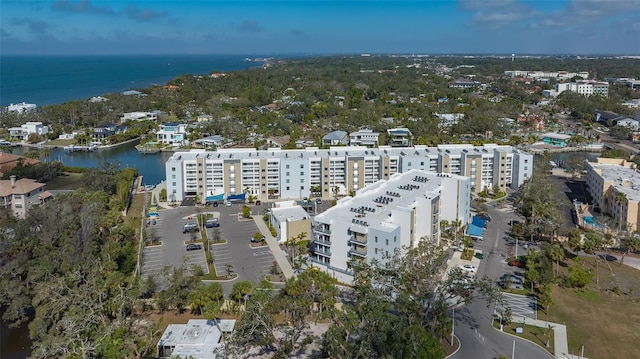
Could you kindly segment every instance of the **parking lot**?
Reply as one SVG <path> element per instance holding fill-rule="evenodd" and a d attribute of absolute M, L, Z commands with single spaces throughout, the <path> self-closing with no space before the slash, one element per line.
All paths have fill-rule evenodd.
<path fill-rule="evenodd" d="M 219 218 L 220 227 L 206 229 L 208 238 L 214 238 L 214 230 L 219 230 L 220 238 L 226 240 L 226 244 L 214 244 L 210 245 L 214 260 L 215 268 L 218 275 L 227 275 L 228 264 L 232 266 L 231 272 L 238 275 L 238 280 L 248 280 L 256 283 L 265 275 L 270 273 L 271 268 L 275 259 L 267 246 L 251 247 L 251 239 L 258 228 L 252 219 L 243 219 L 239 214 L 242 209 L 242 205 L 235 204 L 230 207 L 220 206 L 211 208 L 215 217 Z M 265 206 L 250 206 L 253 216 L 261 216 Z"/>
<path fill-rule="evenodd" d="M 507 293 L 503 293 L 504 296 L 512 310 L 512 316 L 518 316 L 527 317 L 533 319 L 537 319 L 536 304 L 536 298 L 532 296 L 527 296 L 515 294 Z"/>

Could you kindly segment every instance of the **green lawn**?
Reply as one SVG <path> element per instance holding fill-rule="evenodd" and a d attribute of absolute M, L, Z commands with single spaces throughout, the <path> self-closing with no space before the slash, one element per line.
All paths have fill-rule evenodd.
<path fill-rule="evenodd" d="M 513 322 L 503 327 L 503 331 L 506 333 L 512 334 L 530 341 L 540 346 L 548 351 L 552 354 L 554 353 L 554 338 L 553 329 L 545 328 Z M 516 327 L 523 327 L 523 333 L 520 334 L 516 333 Z M 500 325 L 498 321 L 494 321 L 494 328 L 500 329 Z"/>
<path fill-rule="evenodd" d="M 77 189 L 80 185 L 82 177 L 82 173 L 63 173 L 63 174 L 47 182 L 45 189 L 48 190 L 73 190 Z"/>
<path fill-rule="evenodd" d="M 46 145 L 57 146 L 68 146 L 75 143 L 75 139 L 63 140 L 65 139 L 55 139 L 57 140 L 52 140 L 47 142 Z"/>
<path fill-rule="evenodd" d="M 554 303 L 547 314 L 539 310 L 538 319 L 559 323 L 566 324 L 568 337 L 569 351 L 579 353 L 583 344 L 585 348 L 584 356 L 590 358 L 628 358 L 637 357 L 638 353 L 637 348 L 640 341 L 640 332 L 637 326 L 640 319 L 640 271 L 616 262 L 607 263 L 600 261 L 598 265 L 598 279 L 594 278 L 592 282 L 583 290 L 554 286 L 553 293 L 553 299 Z M 588 258 L 585 267 L 596 270 L 594 258 Z M 573 260 L 565 260 L 566 264 L 574 265 Z M 566 273 L 566 267 L 560 270 Z"/>

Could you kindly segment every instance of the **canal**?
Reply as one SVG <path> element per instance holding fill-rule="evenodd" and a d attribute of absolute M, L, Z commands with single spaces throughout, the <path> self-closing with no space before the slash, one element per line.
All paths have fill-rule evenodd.
<path fill-rule="evenodd" d="M 108 149 L 103 149 L 90 152 L 68 152 L 61 148 L 51 149 L 48 156 L 40 159 L 48 162 L 57 161 L 62 162 L 64 165 L 74 167 L 98 167 L 103 163 L 119 163 L 121 168 L 127 168 L 131 167 L 136 168 L 143 177 L 143 184 L 157 184 L 165 180 L 165 163 L 172 154 L 172 152 L 162 152 L 155 154 L 141 154 L 135 148 L 136 143 L 128 143 L 121 146 Z M 14 147 L 12 153 L 21 155 L 30 150 L 32 148 L 26 147 Z"/>

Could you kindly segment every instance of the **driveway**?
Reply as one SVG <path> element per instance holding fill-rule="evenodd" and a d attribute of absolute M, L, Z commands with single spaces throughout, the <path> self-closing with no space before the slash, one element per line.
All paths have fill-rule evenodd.
<path fill-rule="evenodd" d="M 536 359 L 552 357 L 544 349 L 530 342 L 504 334 L 492 327 L 494 303 L 487 303 L 481 298 L 468 305 L 455 310 L 455 332 L 461 343 L 461 349 L 450 358 L 460 359 L 473 358 L 498 358 L 501 354 L 510 357 L 515 340 L 515 357 Z M 508 222 L 517 216 L 508 208 L 500 209 L 488 205 L 488 212 L 492 218 L 484 233 L 484 240 L 474 242 L 475 248 L 483 251 L 484 257 L 480 264 L 477 274 L 479 278 L 486 276 L 497 281 L 502 274 L 512 272 L 513 268 L 507 265 L 505 258 L 509 250 L 509 243 L 504 239 L 509 228 Z"/>

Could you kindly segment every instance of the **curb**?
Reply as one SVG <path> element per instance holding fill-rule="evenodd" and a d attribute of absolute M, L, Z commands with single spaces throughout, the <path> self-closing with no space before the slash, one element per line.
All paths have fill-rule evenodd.
<path fill-rule="evenodd" d="M 454 334 L 455 339 L 458 341 L 458 346 L 456 350 L 454 352 L 449 355 L 444 358 L 447 359 L 448 359 L 454 356 L 461 348 L 461 342 L 457 336 L 457 335 Z"/>
<path fill-rule="evenodd" d="M 544 349 L 547 354 L 548 354 L 550 358 L 552 358 L 556 359 L 558 357 L 554 354 L 551 354 L 546 348 L 528 339 L 522 337 L 516 336 L 518 335 L 508 333 L 500 330 L 491 325 L 492 328 L 497 331 L 504 334 L 529 342 Z"/>

